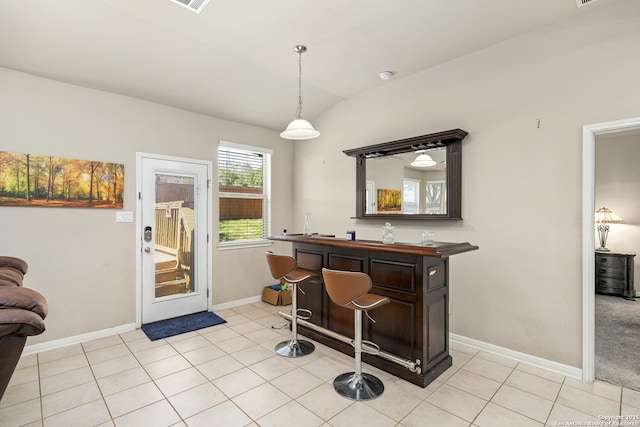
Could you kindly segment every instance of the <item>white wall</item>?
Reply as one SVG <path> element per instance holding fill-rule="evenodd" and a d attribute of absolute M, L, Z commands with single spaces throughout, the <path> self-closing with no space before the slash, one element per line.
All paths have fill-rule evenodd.
<path fill-rule="evenodd" d="M 216 165 L 218 140 L 273 148 L 273 229 L 291 228 L 292 176 L 293 149 L 291 142 L 282 140 L 276 132 L 199 115 L 134 99 L 56 82 L 0 68 L 0 150 L 121 163 L 125 164 L 125 189 L 124 210 L 135 211 L 135 159 L 136 151 L 208 160 Z M 52 208 L 0 207 L 0 254 L 22 257 L 30 266 L 24 285 L 41 292 L 48 299 L 49 309 L 45 334 L 28 339 L 30 344 L 70 337 L 135 322 L 136 250 L 135 223 L 115 223 L 115 210 Z M 214 243 L 213 264 L 213 305 L 259 295 L 263 286 L 272 283 L 264 257 L 264 248 L 218 251 Z M 213 236 L 217 236 L 218 208 L 214 199 Z M 286 244 L 278 243 L 271 248 L 276 251 L 291 252 Z"/>
<path fill-rule="evenodd" d="M 581 129 L 582 125 L 638 116 L 640 109 L 640 56 L 635 54 L 640 43 L 640 20 L 637 15 L 607 12 L 602 18 L 585 15 L 453 61 L 416 75 L 389 81 L 386 85 L 342 102 L 312 122 L 322 134 L 319 139 L 295 144 L 295 195 L 294 219 L 301 227 L 302 212 L 310 210 L 315 219 L 315 231 L 343 235 L 346 229 L 356 229 L 358 238 L 380 240 L 382 221 L 349 219 L 355 214 L 355 162 L 341 150 L 456 128 L 470 132 L 463 142 L 462 171 L 462 221 L 394 221 L 396 241 L 418 241 L 421 229 L 435 230 L 436 240 L 479 244 L 480 250 L 451 257 L 451 332 L 575 367 L 581 367 Z"/>
<path fill-rule="evenodd" d="M 623 224 L 611 224 L 606 247 L 614 251 L 624 251 L 640 253 L 640 169 L 638 165 L 640 161 L 640 133 L 626 135 L 598 136 L 596 140 L 595 189 L 595 208 L 608 207 L 625 221 Z M 640 257 L 636 256 L 634 264 L 635 268 L 634 283 L 637 293 L 640 289 Z"/>

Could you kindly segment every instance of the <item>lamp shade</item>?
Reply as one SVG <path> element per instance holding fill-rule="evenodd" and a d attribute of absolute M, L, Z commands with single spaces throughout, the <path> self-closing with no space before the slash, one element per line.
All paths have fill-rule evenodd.
<path fill-rule="evenodd" d="M 303 140 L 315 138 L 319 136 L 321 133 L 314 129 L 312 125 L 307 121 L 301 118 L 297 118 L 290 123 L 287 127 L 280 135 L 282 138 L 294 140 Z"/>
<path fill-rule="evenodd" d="M 622 223 L 625 221 L 609 209 L 605 207 L 602 208 L 597 210 L 594 216 L 595 223 L 609 224 L 616 223 Z"/>
<path fill-rule="evenodd" d="M 419 154 L 416 158 L 411 164 L 411 166 L 418 167 L 430 167 L 436 165 L 436 162 L 427 154 L 422 153 L 424 154 Z"/>

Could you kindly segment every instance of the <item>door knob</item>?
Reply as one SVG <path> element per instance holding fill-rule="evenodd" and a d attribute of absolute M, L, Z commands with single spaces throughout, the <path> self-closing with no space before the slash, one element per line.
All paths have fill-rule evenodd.
<path fill-rule="evenodd" d="M 149 253 L 151 252 L 151 248 L 149 247 L 145 247 L 144 250 L 144 252 L 148 254 Z"/>

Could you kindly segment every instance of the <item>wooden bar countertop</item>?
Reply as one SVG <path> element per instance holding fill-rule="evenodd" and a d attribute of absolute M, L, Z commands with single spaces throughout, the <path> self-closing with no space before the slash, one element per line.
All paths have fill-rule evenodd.
<path fill-rule="evenodd" d="M 348 240 L 345 238 L 337 238 L 329 235 L 319 234 L 313 234 L 309 237 L 302 234 L 279 234 L 269 238 L 270 240 L 279 241 L 284 241 L 296 243 L 304 243 L 320 245 L 355 249 L 368 250 L 407 254 L 440 258 L 445 258 L 455 254 L 476 250 L 479 248 L 466 242 L 460 243 L 436 242 L 431 246 L 424 246 L 419 244 L 403 243 L 396 242 L 392 244 L 387 244 L 380 241 L 366 240 Z"/>

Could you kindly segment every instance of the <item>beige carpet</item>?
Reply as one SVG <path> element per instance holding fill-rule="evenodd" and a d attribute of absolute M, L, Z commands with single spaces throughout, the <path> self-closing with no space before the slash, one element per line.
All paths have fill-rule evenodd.
<path fill-rule="evenodd" d="M 626 300 L 620 297 L 601 295 L 596 295 L 595 306 L 595 374 L 596 379 L 640 391 L 640 297 L 635 301 Z"/>

